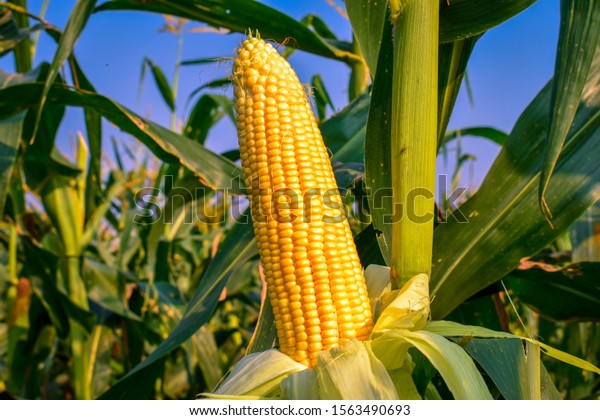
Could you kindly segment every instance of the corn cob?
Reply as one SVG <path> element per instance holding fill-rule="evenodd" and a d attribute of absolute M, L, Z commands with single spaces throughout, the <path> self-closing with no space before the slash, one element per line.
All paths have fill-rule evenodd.
<path fill-rule="evenodd" d="M 313 366 L 320 351 L 344 344 L 353 338 L 363 340 L 369 337 L 372 326 L 372 314 L 361 267 L 325 146 L 304 89 L 290 65 L 271 45 L 258 38 L 249 37 L 238 49 L 233 68 L 236 119 L 242 164 L 253 216 L 254 230 L 265 275 L 268 295 L 272 304 L 281 351 L 300 363 Z"/>

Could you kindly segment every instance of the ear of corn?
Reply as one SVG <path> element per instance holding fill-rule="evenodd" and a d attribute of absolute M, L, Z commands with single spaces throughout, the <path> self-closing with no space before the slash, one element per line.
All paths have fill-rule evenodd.
<path fill-rule="evenodd" d="M 274 314 L 281 351 L 304 365 L 313 366 L 319 352 L 348 342 L 354 338 L 361 340 L 368 338 L 372 327 L 372 315 L 362 270 L 325 146 L 304 89 L 291 67 L 272 46 L 260 39 L 251 37 L 243 42 L 237 53 L 233 69 L 237 126 L 242 164 L 249 193 L 255 233 Z"/>

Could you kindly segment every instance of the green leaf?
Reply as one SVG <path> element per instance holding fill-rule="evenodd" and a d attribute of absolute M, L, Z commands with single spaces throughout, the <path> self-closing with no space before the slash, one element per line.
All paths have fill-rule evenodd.
<path fill-rule="evenodd" d="M 64 114 L 64 106 L 51 104 L 44 109 L 39 117 L 39 125 L 36 135 L 34 144 L 24 143 L 25 151 L 23 158 L 23 169 L 26 176 L 28 187 L 37 194 L 39 188 L 50 173 L 60 174 L 69 177 L 77 176 L 81 171 L 54 148 L 54 142 L 55 136 Z M 0 71 L 0 86 L 6 87 L 17 87 L 24 83 L 39 82 L 45 80 L 49 65 L 44 64 L 38 68 L 25 74 L 7 74 Z M 35 124 L 36 112 L 27 112 L 23 125 L 21 137 L 27 139 L 32 138 Z M 8 100 L 0 106 L 4 105 L 11 106 L 12 101 Z M 22 109 L 16 108 L 10 114 L 19 113 Z M 33 103 L 37 102 L 37 98 L 32 98 Z M 40 88 L 41 84 L 35 84 Z"/>
<path fill-rule="evenodd" d="M 346 0 L 345 2 L 348 15 L 353 30 L 372 77 L 374 79 L 376 75 L 377 66 L 380 47 L 382 43 L 382 36 L 386 17 L 387 1 L 375 0 Z M 391 39 L 391 34 L 385 36 Z"/>
<path fill-rule="evenodd" d="M 382 255 L 386 261 L 390 260 L 390 248 L 392 241 L 392 225 L 385 215 L 393 215 L 391 185 L 391 158 L 389 153 L 391 146 L 391 131 L 392 97 L 389 93 L 392 89 L 392 77 L 394 70 L 393 53 L 392 26 L 390 20 L 386 18 L 378 61 L 379 71 L 373 82 L 372 93 L 373 99 L 370 104 L 366 129 L 366 137 L 364 147 L 366 156 L 365 163 L 365 180 L 373 227 L 376 231 Z"/>
<path fill-rule="evenodd" d="M 485 338 L 516 338 L 513 334 L 498 331 L 494 331 L 487 328 L 471 325 L 465 325 L 449 321 L 432 321 L 423 329 L 430 332 L 448 337 L 461 337 L 463 336 Z"/>
<path fill-rule="evenodd" d="M 196 141 L 200 144 L 204 144 L 209 130 L 213 126 L 226 114 L 235 125 L 235 120 L 232 101 L 229 97 L 221 95 L 215 95 L 205 94 L 197 102 L 191 112 L 183 132 L 186 137 Z"/>
<path fill-rule="evenodd" d="M 92 398 L 96 398 L 108 388 L 112 373 L 111 364 L 113 348 L 118 341 L 116 336 L 112 329 L 102 325 L 96 325 L 93 330 L 90 338 L 87 343 L 87 350 L 90 355 L 91 377 L 92 388 L 91 392 Z"/>
<path fill-rule="evenodd" d="M 0 220 L 4 219 L 3 218 L 5 202 L 8 191 L 14 164 L 17 157 L 18 148 L 21 136 L 22 128 L 26 113 L 26 111 L 23 111 L 0 122 Z"/>
<path fill-rule="evenodd" d="M 476 36 L 448 43 L 440 44 L 438 62 L 438 150 L 441 145 L 448 123 L 465 74 L 468 61 L 479 36 Z"/>
<path fill-rule="evenodd" d="M 596 56 L 584 92 L 584 98 L 578 109 L 574 122 L 550 184 L 555 192 L 548 202 L 556 209 L 553 230 L 538 209 L 538 186 L 551 99 L 551 85 L 547 85 L 522 114 L 477 193 L 449 216 L 447 222 L 435 229 L 433 265 L 431 282 L 432 294 L 437 297 L 432 304 L 433 318 L 442 318 L 463 301 L 516 268 L 522 258 L 534 255 L 559 236 L 593 203 L 600 197 L 600 169 L 594 157 L 600 155 L 600 142 L 596 141 L 600 133 L 600 92 L 597 88 L 597 78 L 600 73 L 600 54 Z"/>
<path fill-rule="evenodd" d="M 488 389 L 473 361 L 461 347 L 439 335 L 426 331 L 392 330 L 374 341 L 373 346 L 380 340 L 379 346 L 383 347 L 380 352 L 385 351 L 391 340 L 403 341 L 419 350 L 432 364 L 440 374 L 451 392 L 456 399 L 492 399 Z M 388 346 L 387 352 L 392 350 Z"/>
<path fill-rule="evenodd" d="M 487 328 L 460 324 L 448 321 L 431 321 L 424 329 L 424 330 L 447 337 L 464 337 L 497 338 L 515 338 L 516 336 L 508 333 L 493 331 Z M 525 337 L 519 337 L 520 339 L 537 344 L 545 354 L 556 359 L 580 368 L 586 370 L 593 372 L 600 373 L 600 369 L 591 363 L 535 340 Z"/>
<path fill-rule="evenodd" d="M 569 236 L 571 244 L 571 258 L 573 262 L 596 261 L 600 261 L 600 235 L 596 234 L 600 220 L 600 201 L 598 201 L 581 215 L 570 228 L 569 232 Z"/>
<path fill-rule="evenodd" d="M 271 349 L 276 341 L 277 335 L 275 324 L 275 319 L 269 297 L 267 295 L 267 291 L 266 284 L 263 284 L 261 295 L 261 305 L 256 327 L 247 349 L 246 354 L 260 352 Z"/>
<path fill-rule="evenodd" d="M 533 355 L 525 355 L 522 341 L 518 339 L 491 339 L 467 338 L 465 342 L 460 340 L 458 341 L 486 372 L 502 394 L 506 400 L 532 400 L 531 389 L 537 381 L 533 378 L 529 378 L 527 371 L 527 366 Z M 561 399 L 544 366 L 540 364 L 541 373 L 540 377 L 541 385 L 537 384 L 543 400 L 550 400 Z"/>
<path fill-rule="evenodd" d="M 353 101 L 341 111 L 325 121 L 319 126 L 326 146 L 333 155 L 332 160 L 346 162 L 357 162 L 361 163 L 364 159 L 365 124 L 369 110 L 370 99 L 368 94 L 363 94 Z"/>
<path fill-rule="evenodd" d="M 544 270 L 543 267 L 536 267 L 525 270 L 515 270 L 503 278 L 506 285 L 521 301 L 531 307 L 542 316 L 557 321 L 569 322 L 594 321 L 600 321 L 600 263 L 581 263 L 566 266 L 561 269 L 556 267 L 551 271 Z"/>
<path fill-rule="evenodd" d="M 383 257 L 377 241 L 377 234 L 372 224 L 370 224 L 355 236 L 355 242 L 359 258 L 363 267 L 367 267 L 371 264 L 381 265 L 385 265 L 386 263 Z"/>
<path fill-rule="evenodd" d="M 510 400 L 519 400 L 530 399 L 529 395 L 528 378 L 526 372 L 526 364 L 525 355 L 523 351 L 523 345 L 521 339 L 487 339 L 475 338 L 471 339 L 467 338 L 467 342 L 463 344 L 459 339 L 458 344 L 463 346 L 467 351 L 481 366 L 490 377 L 505 399 Z"/>
<path fill-rule="evenodd" d="M 595 51 L 600 50 L 598 43 L 600 36 L 600 1 L 596 0 L 583 1 L 579 0 L 562 0 L 561 5 L 561 21 L 551 103 L 550 126 L 546 140 L 546 151 L 540 179 L 539 203 L 542 210 L 548 219 L 552 218 L 551 210 L 545 198 L 550 181 L 577 110 L 586 82 Z"/>
<path fill-rule="evenodd" d="M 223 57 L 213 57 L 209 58 L 194 59 L 188 60 L 182 60 L 181 63 L 182 66 L 191 65 L 215 64 L 223 60 Z"/>
<path fill-rule="evenodd" d="M 317 112 L 319 120 L 324 120 L 326 116 L 327 105 L 333 110 L 334 106 L 331 99 L 321 78 L 319 74 L 313 76 L 312 81 L 311 79 L 312 90 L 316 104 Z"/>
<path fill-rule="evenodd" d="M 124 131 L 134 136 L 144 143 L 159 158 L 168 163 L 180 163 L 196 174 L 204 184 L 212 188 L 226 189 L 233 194 L 244 194 L 242 170 L 232 162 L 181 135 L 175 133 L 157 124 L 142 118 L 126 108 L 106 97 L 94 93 L 76 90 L 60 86 L 53 86 L 48 95 L 48 100 L 54 104 L 82 107 L 96 111 Z M 36 107 L 41 87 L 36 84 L 21 84 L 0 90 L 0 119 L 5 118 L 23 107 Z"/>
<path fill-rule="evenodd" d="M 163 99 L 171 111 L 174 111 L 175 107 L 175 102 L 172 90 L 170 85 L 162 69 L 149 58 L 146 57 L 142 64 L 142 68 L 140 78 L 140 85 L 139 96 L 141 96 L 141 92 L 143 83 L 145 76 L 146 67 L 150 68 L 155 82 L 160 93 Z"/>
<path fill-rule="evenodd" d="M 11 0 L 8 2 L 2 2 L 2 6 L 12 11 L 11 21 L 6 23 L 6 25 L 3 29 L 3 33 L 6 34 L 7 29 L 10 32 L 16 30 L 27 30 L 29 26 L 29 16 L 27 15 L 26 0 Z M 14 51 L 16 70 L 19 73 L 25 73 L 30 71 L 32 67 L 32 61 L 31 42 L 28 35 L 20 42 L 19 42 Z"/>
<path fill-rule="evenodd" d="M 457 138 L 465 136 L 474 136 L 484 138 L 489 140 L 500 146 L 502 146 L 508 137 L 508 134 L 502 131 L 492 127 L 480 126 L 482 127 L 469 127 L 455 130 L 447 131 L 444 136 L 442 141 L 442 145 L 447 143 Z"/>
<path fill-rule="evenodd" d="M 95 111 L 87 108 L 84 113 L 88 145 L 90 156 L 86 179 L 85 200 L 85 221 L 87 222 L 95 210 L 102 191 L 101 180 L 102 134 L 102 125 L 101 116 Z M 80 67 L 74 56 L 70 58 L 75 76 L 77 87 L 83 90 L 96 93 L 96 90 Z"/>
<path fill-rule="evenodd" d="M 347 189 L 353 187 L 364 175 L 364 165 L 360 163 L 352 162 L 349 163 L 333 162 L 332 167 L 336 181 L 338 187 L 342 196 L 345 194 Z"/>
<path fill-rule="evenodd" d="M 125 285 L 125 274 L 92 258 L 85 258 L 82 270 L 82 276 L 86 282 L 89 298 L 102 307 L 118 315 L 137 321 L 142 321 L 140 317 L 129 309 L 127 303 Z"/>
<path fill-rule="evenodd" d="M 466 325 L 471 325 L 484 326 L 491 329 L 499 331 L 507 329 L 507 317 L 503 307 L 498 307 L 495 302 L 497 295 L 486 294 L 468 300 L 460 305 L 447 316 L 444 319 L 460 323 Z"/>
<path fill-rule="evenodd" d="M 219 88 L 223 91 L 227 90 L 227 87 L 233 83 L 229 77 L 224 77 L 217 79 L 211 80 L 201 85 L 192 91 L 188 97 L 188 102 L 195 96 L 204 89 L 209 89 L 213 90 Z"/>
<path fill-rule="evenodd" d="M 220 295 L 228 279 L 228 275 L 238 264 L 242 264 L 257 253 L 253 230 L 246 211 L 242 216 L 240 221 L 236 223 L 220 246 L 216 255 L 207 268 L 202 278 L 201 285 L 188 305 L 182 319 L 168 337 L 144 361 L 139 364 L 108 391 L 102 395 L 100 399 L 145 399 L 149 397 L 153 387 L 153 381 L 149 378 L 155 378 L 154 374 L 158 373 L 154 366 L 158 363 L 163 361 L 166 356 L 185 342 L 203 325 L 209 320 L 216 306 Z"/>
<path fill-rule="evenodd" d="M 447 2 L 445 1 L 440 2 L 441 6 L 440 11 L 440 42 L 451 42 L 456 40 L 468 38 L 482 33 L 492 28 L 513 17 L 533 4 L 537 0 L 506 0 L 502 1 L 494 0 L 452 0 Z"/>
<path fill-rule="evenodd" d="M 17 32 L 10 34 L 11 36 L 6 37 L 6 32 L 4 32 L 6 29 L 5 25 L 10 24 L 14 24 L 14 21 L 10 22 L 4 24 L 0 30 L 3 34 L 2 38 L 0 38 L 0 56 L 1 56 L 16 48 L 24 41 L 28 40 L 30 35 L 35 32 L 44 29 L 44 26 L 39 24 L 34 26 L 30 28 L 26 28 L 20 29 L 16 28 Z"/>
<path fill-rule="evenodd" d="M 204 381 L 209 389 L 214 389 L 218 384 L 221 379 L 223 374 L 220 367 L 219 353 L 217 344 L 213 335 L 207 326 L 203 326 L 194 334 L 194 349 L 197 351 L 198 355 L 197 361 L 201 369 Z"/>
<path fill-rule="evenodd" d="M 34 128 L 34 135 L 40 122 L 42 111 L 47 99 L 48 94 L 58 75 L 60 69 L 69 56 L 72 54 L 76 41 L 88 20 L 96 4 L 96 0 L 78 0 L 72 11 L 64 31 L 61 36 L 52 62 L 49 68 L 42 92 L 39 98 L 39 108 Z"/>
<path fill-rule="evenodd" d="M 292 45 L 307 52 L 343 61 L 348 63 L 360 61 L 360 57 L 350 52 L 350 44 L 324 38 L 296 20 L 270 7 L 256 1 L 236 0 L 182 0 L 175 2 L 168 0 L 151 0 L 143 2 L 131 0 L 112 0 L 99 6 L 95 11 L 118 10 L 133 10 L 146 11 L 177 16 L 188 19 L 205 22 L 210 25 L 217 28 L 226 28 L 232 31 L 244 34 L 249 30 L 257 30 L 263 39 L 271 39 L 280 44 L 286 43 L 289 39 L 293 39 Z"/>
<path fill-rule="evenodd" d="M 320 36 L 324 38 L 337 39 L 336 35 L 333 32 L 323 20 L 317 15 L 313 14 L 309 14 L 300 20 L 300 22 L 311 28 Z"/>
<path fill-rule="evenodd" d="M 90 244 L 110 208 L 113 204 L 113 201 L 120 195 L 121 195 L 126 187 L 127 178 L 124 176 L 119 179 L 108 189 L 107 194 L 104 200 L 94 211 L 85 225 L 82 238 L 80 244 L 82 251 Z M 93 186 L 89 187 L 93 189 Z"/>

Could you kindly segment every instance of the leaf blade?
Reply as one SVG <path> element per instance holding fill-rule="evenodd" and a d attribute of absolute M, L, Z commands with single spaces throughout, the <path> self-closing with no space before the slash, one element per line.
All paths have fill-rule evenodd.
<path fill-rule="evenodd" d="M 561 21 L 551 103 L 550 120 L 550 127 L 546 138 L 545 155 L 540 178 L 539 191 L 539 201 L 540 207 L 550 223 L 552 216 L 551 210 L 545 198 L 551 178 L 575 115 L 583 91 L 594 54 L 594 49 L 588 46 L 598 45 L 600 37 L 600 1 L 594 0 L 585 1 L 563 0 L 561 4 Z"/>

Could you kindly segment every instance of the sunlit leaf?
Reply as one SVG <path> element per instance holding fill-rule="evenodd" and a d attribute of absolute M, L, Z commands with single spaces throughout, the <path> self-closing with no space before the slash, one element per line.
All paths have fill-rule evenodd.
<path fill-rule="evenodd" d="M 142 2 L 131 0 L 115 0 L 104 3 L 98 7 L 96 11 L 119 10 L 139 10 L 171 15 L 204 22 L 218 28 L 225 28 L 235 32 L 245 33 L 249 30 L 257 30 L 263 39 L 271 39 L 280 44 L 293 40 L 290 45 L 311 53 L 348 62 L 361 61 L 358 57 L 350 52 L 350 46 L 341 42 L 322 37 L 317 33 L 312 31 L 306 26 L 292 18 L 264 4 L 254 1 L 250 2 L 242 0 L 181 0 L 176 4 L 166 0 L 153 0 Z"/>
<path fill-rule="evenodd" d="M 551 103 L 550 124 L 546 140 L 546 151 L 540 179 L 540 190 L 539 195 L 540 205 L 544 213 L 550 221 L 553 212 L 545 198 L 550 181 L 577 110 L 584 89 L 595 50 L 590 46 L 597 45 L 596 51 L 600 50 L 598 42 L 600 38 L 600 1 L 562 0 L 561 5 L 561 21 Z"/>
<path fill-rule="evenodd" d="M 48 100 L 54 104 L 59 104 L 89 108 L 97 112 L 112 122 L 124 131 L 133 135 L 149 147 L 151 151 L 164 161 L 171 163 L 181 163 L 193 172 L 209 187 L 225 189 L 235 194 L 243 192 L 241 183 L 243 179 L 240 168 L 228 160 L 206 149 L 202 146 L 153 122 L 146 120 L 124 107 L 102 95 L 55 86 L 48 94 Z M 0 118 L 10 115 L 22 107 L 36 107 L 41 86 L 34 84 L 20 84 L 0 90 Z"/>
<path fill-rule="evenodd" d="M 600 155 L 600 142 L 596 141 L 600 133 L 600 92 L 597 88 L 597 78 L 600 73 L 600 54 L 597 54 L 584 91 L 584 95 L 550 184 L 555 193 L 547 201 L 557 211 L 553 220 L 554 230 L 545 219 L 538 208 L 538 187 L 551 98 L 551 84 L 546 86 L 520 117 L 477 193 L 450 215 L 445 223 L 438 226 L 435 231 L 431 291 L 436 297 L 432 305 L 433 318 L 443 317 L 467 298 L 491 284 L 518 266 L 521 259 L 535 254 L 560 235 L 590 206 L 600 198 L 600 169 L 594 157 Z"/>

